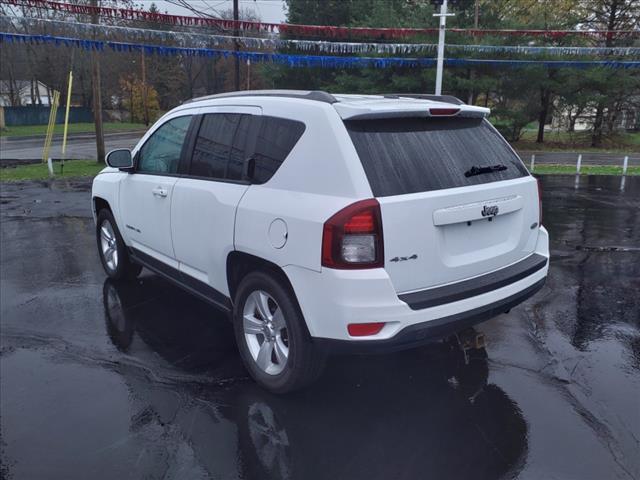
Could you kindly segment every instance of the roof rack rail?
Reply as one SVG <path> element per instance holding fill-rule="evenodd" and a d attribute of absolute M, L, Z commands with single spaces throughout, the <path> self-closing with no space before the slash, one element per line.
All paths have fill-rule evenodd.
<path fill-rule="evenodd" d="M 404 93 L 394 93 L 392 94 L 383 94 L 383 98 L 393 98 L 397 99 L 402 97 L 437 101 L 459 105 L 464 105 L 465 103 L 461 100 L 456 97 L 449 95 L 422 94 Z"/>
<path fill-rule="evenodd" d="M 296 98 L 317 101 L 332 104 L 339 101 L 332 95 L 324 91 L 281 90 L 248 90 L 246 91 L 240 91 L 217 94 L 200 97 L 185 101 L 184 104 L 205 100 L 214 99 L 251 96 Z"/>

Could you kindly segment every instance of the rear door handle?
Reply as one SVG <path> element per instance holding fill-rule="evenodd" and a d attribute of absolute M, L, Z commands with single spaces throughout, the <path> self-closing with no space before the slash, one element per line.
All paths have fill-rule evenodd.
<path fill-rule="evenodd" d="M 157 187 L 151 190 L 154 196 L 161 197 L 165 198 L 168 194 L 167 190 L 161 187 Z"/>

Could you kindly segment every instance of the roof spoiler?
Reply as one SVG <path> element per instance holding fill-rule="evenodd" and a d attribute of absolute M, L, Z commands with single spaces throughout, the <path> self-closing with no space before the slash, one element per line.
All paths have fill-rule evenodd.
<path fill-rule="evenodd" d="M 381 102 L 377 104 L 366 104 L 362 105 L 342 103 L 337 103 L 333 106 L 343 120 L 356 120 L 390 118 L 428 118 L 432 117 L 447 118 L 459 117 L 474 118 L 485 118 L 491 113 L 488 108 L 466 105 L 462 104 L 456 105 L 449 103 L 433 101 L 424 102 L 407 102 L 400 104 Z"/>

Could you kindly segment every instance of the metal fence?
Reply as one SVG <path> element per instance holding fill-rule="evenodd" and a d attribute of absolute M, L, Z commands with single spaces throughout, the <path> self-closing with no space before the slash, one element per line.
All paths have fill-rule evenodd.
<path fill-rule="evenodd" d="M 6 126 L 37 125 L 44 125 L 48 124 L 50 112 L 50 106 L 22 106 L 20 107 L 4 107 L 5 122 Z M 87 107 L 70 107 L 69 118 L 69 123 L 74 123 L 93 122 L 93 115 L 91 109 Z M 56 123 L 64 123 L 64 110 L 62 109 L 57 112 Z"/>
<path fill-rule="evenodd" d="M 554 165 L 575 166 L 577 174 L 583 166 L 604 166 L 621 167 L 625 174 L 628 167 L 633 166 L 640 166 L 640 153 L 631 152 L 629 153 L 590 153 L 568 152 L 540 152 L 520 151 L 519 154 L 525 164 L 532 170 L 537 165 Z"/>

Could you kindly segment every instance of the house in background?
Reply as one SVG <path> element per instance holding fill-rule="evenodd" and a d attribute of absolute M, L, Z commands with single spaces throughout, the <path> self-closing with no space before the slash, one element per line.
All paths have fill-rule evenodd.
<path fill-rule="evenodd" d="M 51 90 L 48 86 L 41 82 L 36 80 L 0 80 L 0 106 L 6 107 L 15 106 L 21 106 L 36 105 L 49 106 L 51 102 Z"/>
<path fill-rule="evenodd" d="M 552 119 L 551 126 L 551 130 L 566 131 L 584 131 L 592 129 L 596 116 L 597 105 L 593 104 L 582 107 L 574 106 L 569 107 L 565 106 L 561 107 L 557 106 Z M 630 131 L 640 129 L 640 97 L 632 97 L 623 104 L 617 105 L 617 109 L 611 113 L 605 108 L 605 129 L 612 131 Z"/>

